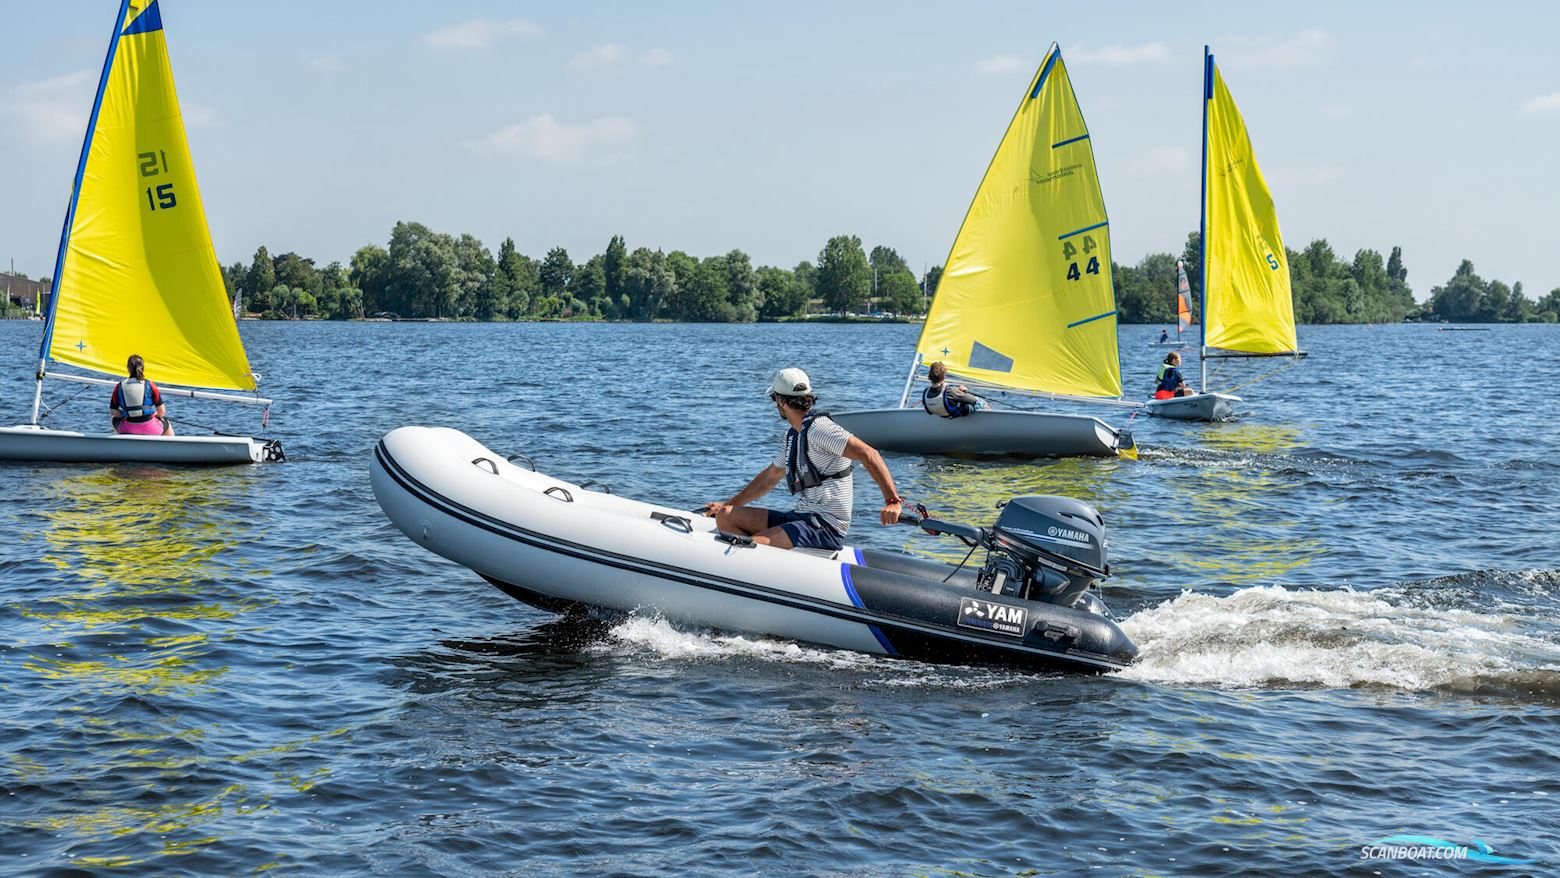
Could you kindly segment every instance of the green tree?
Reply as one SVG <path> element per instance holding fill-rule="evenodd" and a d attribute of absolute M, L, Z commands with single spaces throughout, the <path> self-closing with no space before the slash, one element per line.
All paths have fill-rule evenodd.
<path fill-rule="evenodd" d="M 532 259 L 518 252 L 512 239 L 506 238 L 500 248 L 495 281 L 499 291 L 494 296 L 504 302 L 507 315 L 512 319 L 519 319 L 528 313 L 539 284 L 537 265 Z"/>
<path fill-rule="evenodd" d="M 765 266 L 756 270 L 757 296 L 761 303 L 759 311 L 761 317 L 768 319 L 799 316 L 805 313 L 807 298 L 805 286 L 798 282 L 793 273 L 781 268 Z"/>
<path fill-rule="evenodd" d="M 1444 285 L 1432 288 L 1429 303 L 1434 313 L 1443 319 L 1455 321 L 1470 321 L 1479 319 L 1480 308 L 1485 298 L 1487 285 L 1476 273 L 1473 263 L 1468 260 L 1463 260 L 1451 279 Z"/>
<path fill-rule="evenodd" d="M 350 285 L 362 290 L 362 310 L 367 313 L 379 313 L 390 309 L 387 299 L 387 290 L 389 255 L 386 249 L 375 245 L 367 245 L 358 249 L 350 261 L 347 276 Z"/>
<path fill-rule="evenodd" d="M 803 260 L 792 269 L 793 282 L 798 289 L 798 293 L 803 299 L 801 315 L 806 317 L 812 306 L 812 302 L 819 297 L 816 267 L 809 261 Z"/>
<path fill-rule="evenodd" d="M 943 271 L 943 265 L 934 265 L 926 271 L 922 278 L 921 284 L 923 289 L 924 296 L 929 300 L 935 297 L 937 290 Z"/>
<path fill-rule="evenodd" d="M 723 256 L 718 264 L 723 273 L 729 307 L 729 318 L 741 322 L 751 322 L 756 319 L 762 300 L 758 295 L 756 276 L 749 255 L 738 249 L 733 249 Z"/>
<path fill-rule="evenodd" d="M 858 311 L 867 300 L 871 285 L 871 271 L 858 236 L 841 236 L 832 237 L 819 254 L 817 270 L 817 287 L 827 309 L 832 312 L 843 314 Z"/>
<path fill-rule="evenodd" d="M 403 316 L 432 317 L 452 316 L 456 297 L 458 260 L 454 239 L 447 235 L 436 233 L 420 223 L 398 222 L 393 229 L 388 249 L 386 296 L 390 310 Z"/>
<path fill-rule="evenodd" d="M 625 276 L 627 257 L 626 245 L 621 235 L 613 235 L 602 258 L 602 270 L 606 297 L 611 303 L 610 310 L 603 310 L 603 317 L 614 319 L 629 315 L 630 305 L 625 284 Z"/>
<path fill-rule="evenodd" d="M 603 255 L 596 255 L 578 267 L 571 278 L 569 290 L 569 294 L 573 301 L 569 309 L 569 316 L 581 317 L 586 316 L 603 316 L 613 308 L 606 294 L 605 259 Z"/>
<path fill-rule="evenodd" d="M 915 315 L 921 313 L 923 299 L 919 285 L 910 271 L 902 269 L 894 269 L 879 277 L 879 303 L 883 309 L 899 315 Z"/>
<path fill-rule="evenodd" d="M 455 263 L 453 278 L 453 299 L 448 317 L 475 317 L 482 320 L 492 320 L 502 312 L 502 304 L 498 301 L 495 280 L 498 265 L 490 252 L 474 235 L 462 234 L 453 244 Z"/>
<path fill-rule="evenodd" d="M 637 321 L 652 321 L 660 314 L 664 304 L 675 297 L 676 279 L 663 252 L 642 247 L 636 249 L 629 257 L 625 267 L 624 278 L 625 292 L 629 299 L 629 317 Z"/>
<path fill-rule="evenodd" d="M 269 293 L 276 286 L 277 281 L 272 261 L 265 246 L 260 246 L 255 252 L 248 270 L 241 290 L 251 309 L 261 313 L 270 312 L 273 308 Z"/>
<path fill-rule="evenodd" d="M 566 295 L 570 279 L 574 273 L 575 267 L 565 248 L 555 247 L 549 251 L 540 266 L 538 273 L 540 292 L 543 296 L 561 299 Z"/>
<path fill-rule="evenodd" d="M 1534 308 L 1537 318 L 1544 322 L 1553 323 L 1560 322 L 1560 288 L 1556 288 L 1537 303 Z"/>
<path fill-rule="evenodd" d="M 273 258 L 275 281 L 293 288 L 308 290 L 317 285 L 318 281 L 312 260 L 305 259 L 295 252 L 289 252 Z"/>

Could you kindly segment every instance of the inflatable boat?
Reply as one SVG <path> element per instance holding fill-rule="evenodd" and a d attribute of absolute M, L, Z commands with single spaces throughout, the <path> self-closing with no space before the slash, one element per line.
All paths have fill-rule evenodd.
<path fill-rule="evenodd" d="M 655 612 L 672 622 L 789 639 L 866 653 L 948 663 L 997 663 L 1082 672 L 1109 672 L 1132 662 L 1137 649 L 1118 627 L 1099 595 L 1098 581 L 1107 575 L 1104 523 L 1094 508 L 1064 497 L 1018 497 L 1006 504 L 994 527 L 985 528 L 911 517 L 924 530 L 953 536 L 985 554 L 975 569 L 897 552 L 846 547 L 836 552 L 778 549 L 716 530 L 713 518 L 614 495 L 603 486 L 565 481 L 517 464 L 458 430 L 406 426 L 389 433 L 375 448 L 371 471 L 373 493 L 390 521 L 418 545 L 471 569 L 514 598 L 549 611 Z"/>

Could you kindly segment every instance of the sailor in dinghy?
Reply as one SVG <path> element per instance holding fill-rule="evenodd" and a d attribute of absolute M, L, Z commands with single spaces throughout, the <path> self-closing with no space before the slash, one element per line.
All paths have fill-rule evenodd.
<path fill-rule="evenodd" d="M 777 458 L 729 501 L 706 503 L 702 513 L 716 518 L 717 530 L 751 537 L 753 542 L 784 549 L 807 548 L 835 551 L 842 549 L 852 514 L 854 462 L 861 462 L 883 493 L 885 500 L 879 517 L 883 525 L 897 524 L 904 500 L 898 497 L 891 473 L 877 451 L 832 421 L 828 414 L 812 412 L 816 399 L 809 377 L 799 368 L 788 368 L 775 373 L 768 394 L 789 426 Z M 793 513 L 745 505 L 768 494 L 783 479 L 798 502 Z"/>
<path fill-rule="evenodd" d="M 116 384 L 110 398 L 111 425 L 116 433 L 131 435 L 175 435 L 172 426 L 167 418 L 161 394 L 156 385 L 144 377 L 144 359 L 137 354 L 130 356 L 127 362 L 128 377 Z"/>

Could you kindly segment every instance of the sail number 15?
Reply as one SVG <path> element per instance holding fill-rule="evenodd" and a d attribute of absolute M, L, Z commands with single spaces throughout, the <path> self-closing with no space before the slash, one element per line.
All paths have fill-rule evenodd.
<path fill-rule="evenodd" d="M 144 191 L 151 211 L 171 209 L 177 206 L 177 200 L 172 182 L 148 187 Z M 155 177 L 169 170 L 165 152 L 160 150 L 153 152 L 144 152 L 137 155 L 141 177 Z"/>
<path fill-rule="evenodd" d="M 1098 256 L 1090 256 L 1084 269 L 1080 272 L 1078 261 L 1070 261 L 1066 276 L 1068 280 L 1077 281 L 1081 279 L 1083 274 L 1100 275 L 1100 265 Z M 1080 248 L 1069 240 L 1063 242 L 1062 253 L 1064 260 L 1072 260 L 1080 253 Z M 1091 235 L 1084 235 L 1081 244 L 1081 252 L 1085 255 L 1091 254 L 1098 249 L 1098 245 Z"/>

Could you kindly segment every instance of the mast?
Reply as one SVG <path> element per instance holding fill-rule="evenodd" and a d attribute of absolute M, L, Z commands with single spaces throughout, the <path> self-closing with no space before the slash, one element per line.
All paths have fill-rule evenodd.
<path fill-rule="evenodd" d="M 1206 306 L 1208 299 L 1206 285 L 1207 269 L 1207 185 L 1208 163 L 1208 110 L 1212 95 L 1212 81 L 1213 59 L 1209 47 L 1205 45 L 1204 79 L 1202 93 L 1202 156 L 1199 245 L 1199 264 L 1200 363 L 1201 373 L 1200 392 L 1208 393 L 1206 330 L 1207 325 Z"/>
<path fill-rule="evenodd" d="M 38 425 L 42 387 L 48 363 L 48 355 L 61 288 L 61 275 L 74 218 L 99 114 L 118 45 L 120 34 L 129 5 L 129 0 L 122 0 L 116 16 L 99 83 L 89 118 L 65 216 L 51 286 L 50 301 L 40 348 L 40 360 L 35 379 L 35 390 L 31 424 Z"/>

